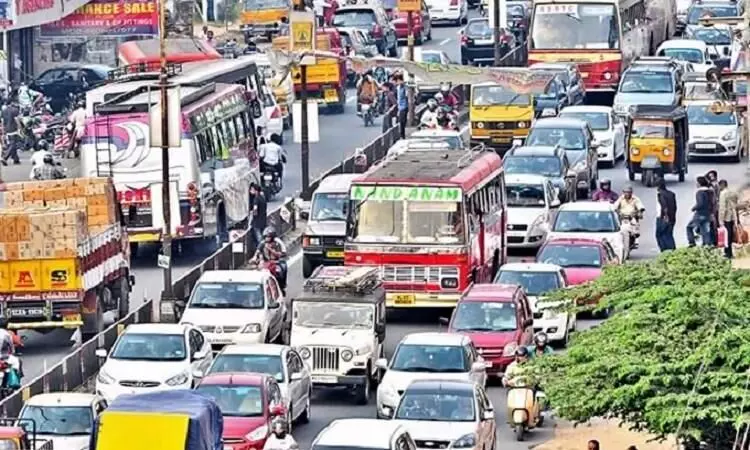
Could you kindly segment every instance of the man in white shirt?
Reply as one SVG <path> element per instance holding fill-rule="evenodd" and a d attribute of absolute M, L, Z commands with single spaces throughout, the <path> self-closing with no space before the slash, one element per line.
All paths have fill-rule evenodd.
<path fill-rule="evenodd" d="M 278 135 L 274 133 L 271 136 L 269 141 L 262 137 L 261 137 L 259 149 L 259 157 L 261 164 L 261 172 L 264 173 L 272 171 L 277 171 L 281 180 L 283 180 L 283 176 L 284 164 L 287 158 L 287 154 L 283 148 L 279 143 L 280 140 Z"/>
<path fill-rule="evenodd" d="M 77 149 L 83 136 L 85 128 L 86 115 L 84 102 L 78 100 L 76 108 L 69 116 L 69 126 L 73 126 L 70 141 L 70 150 L 73 151 Z"/>
<path fill-rule="evenodd" d="M 37 142 L 34 151 L 30 157 L 31 165 L 30 179 L 34 180 L 35 169 L 44 165 L 44 160 L 47 155 L 52 155 L 49 151 L 48 142 L 42 139 Z"/>
<path fill-rule="evenodd" d="M 331 4 L 324 0 L 313 0 L 313 8 L 316 18 L 318 26 L 325 26 L 324 22 L 325 8 L 330 8 Z"/>

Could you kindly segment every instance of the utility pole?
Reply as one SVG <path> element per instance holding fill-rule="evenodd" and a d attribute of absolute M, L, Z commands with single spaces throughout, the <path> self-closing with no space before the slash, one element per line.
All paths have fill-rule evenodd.
<path fill-rule="evenodd" d="M 415 100 L 415 82 L 413 73 L 409 73 L 408 80 L 405 80 L 407 83 L 408 111 L 407 116 L 407 124 L 412 125 L 415 121 L 415 112 L 414 108 Z M 408 61 L 414 62 L 414 27 L 413 12 L 410 8 L 407 14 L 407 30 L 408 34 L 407 43 L 407 53 Z"/>
<path fill-rule="evenodd" d="M 169 144 L 168 101 L 168 83 L 166 41 L 167 36 L 165 0 L 159 1 L 160 9 L 160 66 L 161 128 L 162 174 L 162 202 L 164 229 L 162 236 L 162 253 L 169 262 L 163 268 L 164 272 L 163 276 L 164 286 L 161 299 L 172 299 L 173 295 L 172 288 L 171 256 L 172 250 L 171 223 L 170 175 Z"/>
<path fill-rule="evenodd" d="M 494 32 L 494 61 L 493 66 L 497 67 L 500 66 L 502 57 L 501 56 L 501 41 L 500 0 L 493 0 L 493 10 Z"/>
<path fill-rule="evenodd" d="M 301 85 L 300 106 L 300 117 L 301 121 L 300 128 L 300 145 L 301 167 L 301 186 L 303 195 L 307 194 L 310 186 L 309 173 L 309 162 L 310 148 L 309 135 L 308 112 L 307 73 L 307 62 L 300 60 L 300 81 Z M 294 10 L 301 12 L 305 12 L 305 2 L 301 1 L 294 4 Z M 317 38 L 315 25 L 312 26 L 312 36 L 309 37 L 313 49 Z M 294 51 L 294 35 L 290 35 L 290 49 Z M 317 21 L 317 16 L 312 19 Z"/>

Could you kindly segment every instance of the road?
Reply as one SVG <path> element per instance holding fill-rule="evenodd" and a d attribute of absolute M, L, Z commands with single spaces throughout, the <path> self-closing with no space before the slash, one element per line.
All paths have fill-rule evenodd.
<path fill-rule="evenodd" d="M 365 144 L 379 133 L 379 127 L 364 128 L 354 112 L 353 103 L 349 103 L 346 113 L 342 115 L 321 117 L 321 142 L 311 147 L 311 173 L 313 177 L 329 168 L 353 152 L 354 148 Z M 710 161 L 690 164 L 690 173 L 685 183 L 678 183 L 675 177 L 668 177 L 667 182 L 678 198 L 678 222 L 674 232 L 679 246 L 686 245 L 685 230 L 694 198 L 694 178 L 711 169 L 717 169 L 720 178 L 728 180 L 730 186 L 741 187 L 746 171 L 745 163 L 737 164 Z M 375 417 L 374 396 L 370 406 L 356 406 L 348 396 L 337 393 L 318 393 L 314 402 L 311 422 L 295 429 L 294 434 L 302 448 L 308 448 L 317 433 L 334 419 L 349 417 Z M 29 346 L 23 358 L 27 374 L 32 377 L 41 373 L 45 365 L 52 365 L 70 350 L 69 343 L 58 335 L 52 334 L 44 337 L 29 334 L 28 341 Z M 498 448 L 520 450 L 550 438 L 552 432 L 551 424 L 532 432 L 528 442 L 517 443 L 505 421 L 505 391 L 495 383 L 488 390 L 497 415 L 498 431 Z M 658 253 L 654 233 L 656 194 L 654 189 L 647 189 L 635 181 L 633 185 L 636 194 L 643 202 L 647 211 L 642 226 L 641 246 L 632 253 L 633 260 L 651 258 Z M 419 318 L 402 314 L 389 320 L 386 346 L 387 356 L 391 355 L 398 341 L 406 334 L 421 331 L 438 330 L 438 313 L 430 315 L 420 311 Z M 155 255 L 145 255 L 134 263 L 137 280 L 131 308 L 139 307 L 144 297 L 158 295 L 161 283 L 161 272 L 155 268 Z M 432 40 L 424 48 L 444 50 L 453 60 L 460 60 L 458 52 L 458 27 L 435 27 Z M 291 162 L 287 169 L 287 188 L 282 195 L 287 196 L 297 191 L 300 183 L 299 146 L 288 144 Z M 599 176 L 611 179 L 616 192 L 629 184 L 623 163 L 619 162 L 614 168 L 602 169 Z M 302 284 L 301 269 L 298 255 L 290 266 L 290 296 L 294 298 L 296 288 Z M 177 276 L 199 260 L 202 255 L 191 253 L 183 257 L 175 271 Z M 579 321 L 579 330 L 596 324 L 592 321 Z M 288 134 L 287 143 L 292 140 Z"/>

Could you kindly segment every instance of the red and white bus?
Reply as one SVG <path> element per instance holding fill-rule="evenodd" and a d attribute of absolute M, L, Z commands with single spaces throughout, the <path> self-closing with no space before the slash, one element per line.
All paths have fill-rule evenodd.
<path fill-rule="evenodd" d="M 388 307 L 454 307 L 459 298 L 475 283 L 491 282 L 497 269 L 507 260 L 506 224 L 507 219 L 504 179 L 501 158 L 494 152 L 443 152 L 429 150 L 407 152 L 382 162 L 354 181 L 351 187 L 345 258 L 345 265 L 377 266 L 381 268 Z"/>
<path fill-rule="evenodd" d="M 653 54 L 662 42 L 671 38 L 675 31 L 676 15 L 675 0 L 541 0 L 535 0 L 529 36 L 529 65 L 542 62 L 573 62 L 578 64 L 587 92 L 616 92 L 622 71 L 636 58 Z"/>

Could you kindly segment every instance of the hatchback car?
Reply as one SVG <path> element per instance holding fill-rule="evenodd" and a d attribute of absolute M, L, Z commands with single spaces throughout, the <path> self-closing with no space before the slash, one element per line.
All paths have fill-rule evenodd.
<path fill-rule="evenodd" d="M 613 103 L 614 112 L 623 120 L 627 117 L 630 106 L 646 104 L 647 105 L 679 105 L 682 99 L 680 94 L 681 90 L 683 69 L 679 65 L 666 62 L 662 64 L 634 64 L 623 72 Z"/>
<path fill-rule="evenodd" d="M 548 240 L 559 238 L 591 238 L 599 240 L 606 239 L 612 246 L 620 261 L 624 261 L 628 258 L 630 249 L 630 236 L 628 231 L 620 226 L 620 220 L 612 204 L 605 202 L 586 201 L 565 204 L 561 206 L 553 224 L 552 229 L 548 235 Z"/>
<path fill-rule="evenodd" d="M 537 248 L 543 243 L 550 228 L 554 212 L 559 207 L 561 203 L 550 180 L 542 175 L 505 175 L 505 187 L 508 219 L 507 224 L 507 242 L 509 248 Z"/>
<path fill-rule="evenodd" d="M 692 29 L 701 26 L 700 19 L 707 16 L 719 18 L 726 17 L 734 17 L 742 15 L 742 6 L 741 2 L 729 0 L 701 0 L 699 1 L 693 1 L 686 14 L 686 23 L 685 33 L 690 34 Z M 678 26 L 678 32 L 680 27 Z"/>
<path fill-rule="evenodd" d="M 568 63 L 562 62 L 560 63 L 537 63 L 530 66 L 530 70 L 548 72 L 557 74 L 565 87 L 565 91 L 568 97 L 568 105 L 576 105 L 583 104 L 585 99 L 586 93 L 583 79 L 576 63 Z"/>
<path fill-rule="evenodd" d="M 466 24 L 468 17 L 468 0 L 426 0 L 432 22 L 448 22 L 457 25 L 461 25 Z"/>
<path fill-rule="evenodd" d="M 495 449 L 497 431 L 494 408 L 484 388 L 467 381 L 433 380 L 419 380 L 413 382 L 407 387 L 394 415 L 394 421 L 403 425 L 414 439 L 417 449 L 443 449 L 448 448 L 474 450 Z"/>
<path fill-rule="evenodd" d="M 340 7 L 335 11 L 332 22 L 333 27 L 349 27 L 361 29 L 370 33 L 380 53 L 390 57 L 398 57 L 398 45 L 396 31 L 385 11 L 379 3 L 370 3 L 358 5 Z"/>
<path fill-rule="evenodd" d="M 310 446 L 310 450 L 329 450 L 338 449 L 361 450 L 416 450 L 416 445 L 404 426 L 394 421 L 387 421 L 370 418 L 346 418 L 334 420 L 318 433 Z"/>
<path fill-rule="evenodd" d="M 569 285 L 579 285 L 596 279 L 601 275 L 602 269 L 605 265 L 619 264 L 620 260 L 611 244 L 606 240 L 599 239 L 558 237 L 547 241 L 540 249 L 537 254 L 536 261 L 540 263 L 553 264 L 562 267 Z"/>
<path fill-rule="evenodd" d="M 732 29 L 727 25 L 716 24 L 711 26 L 701 26 L 693 28 L 686 34 L 685 38 L 700 40 L 707 44 L 710 56 L 716 66 L 720 70 L 729 67 L 733 43 Z"/>
<path fill-rule="evenodd" d="M 689 139 L 688 146 L 688 154 L 691 158 L 704 157 L 724 157 L 739 163 L 742 152 L 741 131 L 741 121 L 737 113 L 733 109 L 724 111 L 716 109 L 716 102 L 709 100 L 690 102 L 687 107 Z"/>
<path fill-rule="evenodd" d="M 415 44 L 420 45 L 432 39 L 432 27 L 431 18 L 428 7 L 424 0 L 420 0 L 421 7 L 420 12 L 416 14 L 412 13 L 412 27 Z M 408 12 L 395 11 L 392 22 L 396 32 L 397 37 L 400 41 L 404 41 L 408 40 Z"/>
<path fill-rule="evenodd" d="M 489 20 L 486 18 L 472 18 L 460 32 L 460 56 L 462 65 L 471 65 L 492 64 L 494 60 L 494 31 L 489 25 Z M 516 38 L 511 32 L 503 32 L 501 39 L 504 44 L 505 53 L 516 47 Z"/>
<path fill-rule="evenodd" d="M 597 106 L 579 105 L 564 108 L 560 115 L 561 118 L 571 118 L 586 121 L 594 134 L 594 138 L 599 145 L 597 148 L 598 162 L 614 167 L 618 158 L 624 158 L 626 145 L 625 124 L 614 114 L 614 110 L 608 106 Z"/>
<path fill-rule="evenodd" d="M 552 146 L 522 146 L 511 148 L 504 157 L 503 164 L 506 177 L 513 175 L 534 175 L 546 177 L 553 185 L 557 198 L 562 202 L 571 202 L 576 200 L 576 173 L 572 171 L 566 152 L 562 147 Z"/>
<path fill-rule="evenodd" d="M 96 419 L 107 407 L 107 402 L 96 394 L 71 392 L 55 392 L 34 395 L 26 400 L 19 414 L 20 422 L 33 424 L 35 436 L 41 442 L 46 441 L 50 442 L 49 448 L 66 449 L 79 449 L 88 448 L 91 434 L 94 429 Z M 47 445 L 38 445 L 37 448 L 47 448 Z M 17 448 L 12 446 L 7 448 Z"/>
<path fill-rule="evenodd" d="M 673 58 L 679 61 L 684 61 L 692 64 L 694 71 L 705 74 L 709 70 L 716 67 L 713 60 L 718 57 L 715 51 L 711 53 L 708 46 L 703 40 L 687 39 L 672 39 L 662 43 L 657 50 L 656 56 Z"/>

